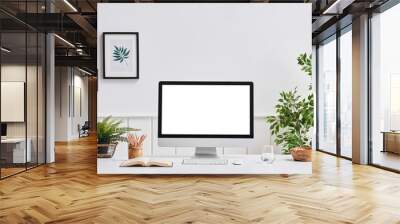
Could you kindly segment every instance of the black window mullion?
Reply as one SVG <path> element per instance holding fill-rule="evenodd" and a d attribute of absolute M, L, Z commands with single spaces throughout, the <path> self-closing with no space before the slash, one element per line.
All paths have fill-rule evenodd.
<path fill-rule="evenodd" d="M 367 110 L 367 117 L 368 121 L 367 128 L 368 138 L 367 136 L 368 144 L 367 146 L 368 150 L 368 164 L 373 164 L 373 154 L 372 133 L 372 63 L 371 65 L 372 59 L 371 61 L 372 55 L 372 26 L 371 22 L 372 18 L 372 13 L 373 12 L 369 11 L 368 15 L 368 19 L 367 42 L 368 49 L 367 58 L 367 67 L 368 65 L 367 74 L 367 81 L 368 85 L 367 94 L 367 103 L 368 101 Z"/>
<path fill-rule="evenodd" d="M 336 153 L 340 158 L 341 154 L 341 110 L 340 106 L 341 100 L 341 90 L 340 86 L 341 82 L 341 71 L 340 44 L 340 40 L 341 32 L 337 30 L 336 37 Z"/>
<path fill-rule="evenodd" d="M 44 62 L 44 68 L 42 68 L 42 78 L 44 74 L 44 100 L 43 98 L 44 106 L 44 118 L 42 117 L 44 124 L 44 136 L 43 134 L 44 142 L 44 164 L 47 163 L 47 147 L 48 143 L 47 138 L 47 124 L 48 126 L 47 117 L 47 81 L 48 79 L 47 74 L 48 76 L 47 67 L 47 42 L 48 34 L 46 31 L 44 34 L 44 43 L 42 41 L 42 44 L 44 44 L 44 55 L 43 54 Z M 48 13 L 48 2 L 47 0 L 43 3 L 45 3 L 45 13 Z M 42 108 L 43 110 L 43 105 Z"/>
<path fill-rule="evenodd" d="M 24 110 L 25 130 L 25 169 L 26 171 L 28 167 L 27 162 L 28 157 L 27 152 L 28 147 L 27 136 L 27 112 L 27 84 L 28 62 L 28 27 L 26 23 L 25 24 L 25 85 L 24 92 L 25 90 L 24 97 Z M 28 4 L 27 0 L 25 2 L 25 21 L 27 21 L 27 4 Z"/>
<path fill-rule="evenodd" d="M 0 51 L 0 124 L 2 124 L 1 119 L 1 109 L 2 111 L 1 104 L 1 88 L 2 72 L 1 74 L 2 66 L 2 54 Z M 1 145 L 3 144 L 0 144 L 0 179 L 2 179 L 2 166 L 1 157 L 2 147 Z M 2 32 L 1 32 L 0 33 L 0 48 L 2 45 Z M 1 31 L 1 26 L 2 23 L 0 23 L 0 31 Z"/>
<path fill-rule="evenodd" d="M 315 63 L 316 67 L 315 72 L 316 72 L 316 76 L 315 83 L 316 81 L 316 86 L 315 95 L 316 93 L 315 100 L 315 105 L 316 111 L 315 109 L 316 117 L 315 121 L 316 129 L 316 149 L 319 150 L 319 105 L 318 107 L 319 101 L 319 45 L 316 45 L 315 56 Z"/>
<path fill-rule="evenodd" d="M 36 60 L 37 58 L 36 65 L 36 166 L 40 165 L 39 164 L 39 33 L 37 30 L 36 35 Z M 36 3 L 36 13 L 39 14 L 39 1 L 37 0 Z"/>

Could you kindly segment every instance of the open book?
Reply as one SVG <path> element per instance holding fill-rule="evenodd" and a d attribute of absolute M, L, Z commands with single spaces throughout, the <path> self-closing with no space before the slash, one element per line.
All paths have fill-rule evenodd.
<path fill-rule="evenodd" d="M 147 167 L 152 167 L 150 166 L 157 167 L 171 167 L 173 166 L 173 162 L 172 161 L 168 161 L 156 159 L 144 158 L 135 158 L 122 162 L 120 165 L 120 167 L 130 167 L 134 166 Z"/>

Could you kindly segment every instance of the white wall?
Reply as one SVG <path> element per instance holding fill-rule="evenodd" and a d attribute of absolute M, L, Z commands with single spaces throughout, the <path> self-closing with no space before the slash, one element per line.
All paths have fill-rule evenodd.
<path fill-rule="evenodd" d="M 79 138 L 78 128 L 78 124 L 83 125 L 88 119 L 88 78 L 82 75 L 85 75 L 75 68 L 67 67 L 56 67 L 55 94 L 55 141 L 67 141 Z M 81 105 L 82 113 L 79 113 L 79 109 L 77 106 Z M 79 98 L 82 102 L 78 102 Z M 80 90 L 80 97 L 78 91 Z"/>
<path fill-rule="evenodd" d="M 33 67 L 31 66 L 26 67 L 25 64 L 21 65 L 22 64 L 7 64 L 1 66 L 1 81 L 12 81 L 25 82 L 26 84 L 26 71 L 33 71 Z M 12 122 L 7 124 L 7 137 L 24 137 L 26 132 L 25 127 L 26 129 L 26 123 L 24 122 Z M 27 96 L 33 96 L 33 92 Z M 1 110 L 7 110 L 7 108 L 1 108 Z M 28 73 L 31 74 L 30 72 Z"/>
<path fill-rule="evenodd" d="M 255 107 L 256 125 L 260 126 L 255 132 L 257 142 L 265 142 L 267 129 L 263 119 L 266 115 L 273 114 L 275 105 L 280 92 L 298 86 L 302 94 L 306 92 L 309 80 L 304 73 L 300 70 L 296 59 L 299 54 L 304 52 L 311 53 L 311 4 L 232 4 L 197 4 L 193 3 L 187 4 L 124 4 L 100 3 L 98 7 L 98 65 L 99 73 L 98 114 L 99 118 L 109 115 L 130 119 L 145 116 L 154 119 L 157 112 L 157 88 L 159 80 L 192 80 L 253 81 L 255 85 Z M 102 41 L 102 32 L 139 32 L 139 37 L 140 80 L 103 80 Z"/>
<path fill-rule="evenodd" d="M 75 73 L 74 80 L 74 108 L 75 112 L 73 113 L 72 126 L 73 127 L 71 131 L 73 137 L 75 138 L 79 137 L 79 133 L 77 128 L 78 124 L 83 125 L 85 121 L 88 121 L 88 77 L 86 76 L 82 76 L 83 73 L 79 72 L 79 70 L 78 69 L 78 73 Z M 80 93 L 77 92 L 80 91 Z"/>
<path fill-rule="evenodd" d="M 28 66 L 17 64 L 6 64 L 1 66 L 1 81 L 6 82 L 22 82 L 26 83 L 26 76 L 28 77 L 27 96 L 27 107 L 28 137 L 34 133 L 36 134 L 37 129 L 36 125 L 37 121 L 36 106 L 37 108 L 36 80 L 32 76 L 36 76 L 36 66 Z M 26 122 L 7 122 L 7 131 L 8 137 L 25 137 L 25 131 Z M 8 110 L 11 108 L 1 108 L 1 110 Z M 24 107 L 20 109 L 24 111 Z M 1 97 L 7 97 L 6 95 Z M 41 105 L 38 106 L 41 107 Z"/>
<path fill-rule="evenodd" d="M 68 90 L 70 82 L 68 72 L 68 67 L 56 67 L 55 70 L 56 75 L 55 76 L 55 141 L 64 141 L 68 140 L 68 118 L 69 114 L 68 111 L 69 105 L 68 101 L 69 99 Z"/>
<path fill-rule="evenodd" d="M 135 133 L 139 135 L 145 134 L 147 137 L 144 143 L 143 150 L 145 155 L 191 155 L 195 152 L 193 147 L 162 147 L 158 146 L 157 130 L 157 117 L 149 116 L 135 116 L 133 117 L 112 117 L 115 119 L 122 120 L 122 127 L 130 127 L 139 128 L 142 130 Z M 222 147 L 218 148 L 218 154 L 258 154 L 264 145 L 268 145 L 273 144 L 271 136 L 270 138 L 270 133 L 265 124 L 265 120 L 263 117 L 255 118 L 254 124 L 255 136 L 255 141 L 246 147 Z M 117 147 L 126 147 L 126 143 L 119 143 Z M 276 153 L 280 152 L 279 148 L 275 147 Z M 100 121 L 103 117 L 99 117 Z"/>
<path fill-rule="evenodd" d="M 3 106 L 1 109 L 3 113 L 26 113 L 26 121 L 20 122 L 7 122 L 7 137 L 12 138 L 19 138 L 27 136 L 31 145 L 29 147 L 31 150 L 32 161 L 36 162 L 36 158 L 38 158 L 40 163 L 44 163 L 45 138 L 44 123 L 44 87 L 43 89 L 44 84 L 43 80 L 44 76 L 41 66 L 31 65 L 27 65 L 19 63 L 6 63 L 1 66 L 1 82 L 24 82 L 26 86 L 26 109 L 24 104 L 22 107 L 12 108 Z M 7 98 L 7 94 L 1 96 Z M 21 110 L 19 111 L 11 111 L 13 110 Z M 2 94 L 4 94 L 3 89 L 2 90 Z"/>

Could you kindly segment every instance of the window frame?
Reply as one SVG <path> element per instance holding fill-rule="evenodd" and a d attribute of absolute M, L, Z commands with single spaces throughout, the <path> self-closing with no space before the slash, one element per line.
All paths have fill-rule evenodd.
<path fill-rule="evenodd" d="M 368 11 L 368 15 L 367 26 L 368 27 L 367 34 L 367 44 L 368 48 L 367 59 L 367 106 L 367 118 L 368 122 L 367 127 L 367 139 L 368 143 L 367 156 L 367 161 L 368 165 L 385 170 L 397 173 L 400 173 L 400 170 L 373 163 L 373 144 L 372 115 L 373 117 L 372 108 L 373 103 L 372 100 L 373 89 L 372 86 L 372 59 L 373 55 L 372 46 L 372 40 L 373 42 L 372 33 L 373 30 L 372 25 L 372 20 L 375 14 L 379 14 L 383 13 L 391 8 L 400 4 L 400 0 L 389 0 L 375 9 Z"/>
<path fill-rule="evenodd" d="M 316 125 L 315 123 L 316 129 L 316 150 L 324 153 L 346 159 L 347 160 L 352 160 L 352 158 L 342 155 L 341 150 L 341 119 L 340 115 L 341 111 L 340 104 L 341 106 L 341 91 L 340 87 L 341 83 L 341 65 L 340 61 L 341 57 L 340 52 L 340 41 L 341 36 L 348 32 L 352 32 L 352 23 L 350 23 L 345 26 L 326 38 L 320 41 L 316 45 L 316 99 Z M 319 101 L 320 97 L 319 92 L 320 79 L 319 68 L 320 63 L 319 48 L 322 43 L 326 44 L 331 41 L 336 41 L 336 149 L 335 153 L 329 152 L 323 149 L 320 149 L 319 145 L 319 139 L 320 133 L 319 126 L 320 122 L 319 115 Z"/>

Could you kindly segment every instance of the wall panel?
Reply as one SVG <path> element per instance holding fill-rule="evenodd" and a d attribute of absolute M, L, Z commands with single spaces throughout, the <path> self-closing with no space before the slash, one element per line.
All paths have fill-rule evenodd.
<path fill-rule="evenodd" d="M 147 136 L 143 146 L 145 155 L 151 155 L 168 156 L 177 155 L 188 156 L 193 155 L 194 151 L 194 147 L 162 147 L 158 146 L 157 129 L 157 117 L 141 116 L 136 117 L 113 117 L 113 119 L 124 121 L 122 122 L 121 127 L 139 128 L 142 131 L 135 132 L 137 135 L 144 134 Z M 257 154 L 261 153 L 265 145 L 274 145 L 273 140 L 270 135 L 270 133 L 263 117 L 256 117 L 254 122 L 255 128 L 255 133 L 258 133 L 254 142 L 250 144 L 246 147 L 220 147 L 216 149 L 219 154 Z M 120 143 L 117 148 L 121 151 L 127 151 L 124 147 L 128 146 L 124 143 Z M 276 153 L 279 153 L 279 147 L 274 146 Z M 100 122 L 104 117 L 98 117 Z"/>

